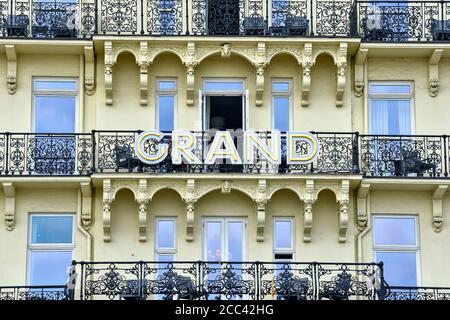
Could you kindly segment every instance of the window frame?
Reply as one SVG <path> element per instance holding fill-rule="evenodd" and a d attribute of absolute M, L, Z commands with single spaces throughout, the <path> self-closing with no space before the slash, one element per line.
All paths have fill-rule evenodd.
<path fill-rule="evenodd" d="M 158 131 L 160 128 L 160 121 L 159 117 L 160 113 L 160 97 L 173 97 L 174 102 L 173 111 L 173 131 L 177 130 L 177 125 L 178 95 L 178 83 L 177 78 L 169 77 L 162 77 L 156 79 L 156 95 L 155 93 L 156 101 L 156 108 L 155 127 Z M 173 81 L 175 85 L 175 89 L 160 89 L 160 83 L 168 81 Z"/>
<path fill-rule="evenodd" d="M 176 259 L 177 247 L 177 218 L 175 217 L 165 217 L 157 216 L 155 219 L 155 242 L 154 240 L 155 246 L 155 260 L 159 261 L 158 260 L 157 257 L 161 255 L 172 255 L 174 260 Z M 174 226 L 173 235 L 173 241 L 174 247 L 172 248 L 160 248 L 159 245 L 159 230 L 158 226 L 160 221 L 169 221 L 173 222 Z"/>
<path fill-rule="evenodd" d="M 368 112 L 369 122 L 369 134 L 373 134 L 373 128 L 371 115 L 372 113 L 372 100 L 410 100 L 410 108 L 411 130 L 411 135 L 415 135 L 415 103 L 414 99 L 415 93 L 415 85 L 414 81 L 403 80 L 395 81 L 372 80 L 368 82 L 368 104 L 369 108 Z M 410 93 L 372 93 L 370 89 L 371 89 L 371 85 L 375 85 L 394 86 L 401 86 L 408 85 L 410 88 Z"/>
<path fill-rule="evenodd" d="M 293 79 L 289 78 L 273 78 L 271 82 L 271 86 L 272 106 L 271 115 L 272 119 L 271 124 L 273 130 L 275 130 L 275 109 L 276 111 L 275 102 L 275 98 L 284 98 L 288 97 L 289 100 L 288 105 L 288 110 L 289 108 L 288 115 L 289 118 L 288 123 L 289 127 L 287 131 L 292 130 L 293 126 L 293 116 L 292 118 L 293 112 Z M 278 82 L 288 82 L 289 86 L 289 90 L 285 91 L 278 91 L 274 90 L 274 84 Z"/>
<path fill-rule="evenodd" d="M 275 259 L 275 254 L 292 254 L 292 258 L 294 259 L 295 247 L 295 219 L 296 218 L 292 217 L 275 216 L 274 218 L 273 216 L 273 251 L 274 257 Z M 291 225 L 291 247 L 287 249 L 285 248 L 281 249 L 276 247 L 276 239 L 277 235 L 276 230 L 276 225 L 277 221 L 279 221 L 284 222 L 289 221 Z M 286 259 L 282 259 L 286 261 L 288 260 Z"/>
<path fill-rule="evenodd" d="M 372 241 L 373 261 L 377 261 L 377 252 L 398 253 L 416 253 L 416 280 L 417 286 L 421 286 L 421 280 L 420 245 L 419 217 L 418 215 L 404 214 L 393 214 L 389 215 L 385 214 L 373 214 L 372 217 L 373 232 L 372 233 Z M 416 245 L 377 245 L 375 242 L 375 218 L 394 219 L 414 219 L 415 235 Z"/>
<path fill-rule="evenodd" d="M 78 133 L 80 125 L 79 112 L 79 92 L 80 88 L 79 83 L 79 79 L 74 77 L 31 77 L 32 84 L 31 101 L 32 99 L 31 126 L 32 132 L 36 133 L 36 102 L 35 98 L 39 96 L 67 97 L 75 97 L 75 114 L 74 133 Z M 75 82 L 76 88 L 75 90 L 58 90 L 36 89 L 36 81 L 61 82 Z"/>
<path fill-rule="evenodd" d="M 76 213 L 43 213 L 33 212 L 29 214 L 28 220 L 27 249 L 26 278 L 27 284 L 31 284 L 31 262 L 32 258 L 31 257 L 33 252 L 72 252 L 72 259 L 73 259 L 76 247 L 76 238 L 75 234 L 76 228 L 75 223 L 76 225 Z M 31 240 L 32 238 L 32 220 L 34 216 L 47 217 L 65 217 L 70 216 L 72 219 L 72 243 L 46 243 L 32 244 Z"/>

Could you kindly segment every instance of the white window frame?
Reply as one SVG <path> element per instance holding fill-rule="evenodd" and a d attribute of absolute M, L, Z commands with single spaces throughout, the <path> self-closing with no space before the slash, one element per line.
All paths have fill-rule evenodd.
<path fill-rule="evenodd" d="M 72 77 L 32 77 L 32 104 L 31 127 L 33 132 L 35 132 L 36 126 L 35 121 L 36 121 L 35 117 L 36 107 L 35 98 L 38 96 L 44 96 L 67 97 L 75 97 L 75 116 L 74 133 L 78 133 L 80 128 L 79 103 L 79 83 L 78 78 Z M 37 90 L 36 87 L 36 81 L 61 82 L 75 82 L 76 86 L 76 90 L 47 90 L 43 89 Z"/>
<path fill-rule="evenodd" d="M 293 126 L 293 119 L 292 115 L 293 111 L 292 105 L 294 104 L 292 103 L 293 97 L 293 82 L 291 78 L 273 78 L 271 83 L 272 103 L 272 110 L 271 114 L 272 120 L 272 128 L 275 129 L 275 99 L 280 97 L 283 98 L 288 97 L 289 99 L 289 126 L 288 130 L 292 130 Z M 278 91 L 274 90 L 274 84 L 280 82 L 288 82 L 289 87 L 289 91 Z"/>
<path fill-rule="evenodd" d="M 169 255 L 173 256 L 174 260 L 176 260 L 177 246 L 177 218 L 175 217 L 156 217 L 155 222 L 155 237 L 156 235 L 155 242 L 155 261 L 158 256 Z M 173 222 L 174 226 L 174 232 L 173 239 L 174 247 L 172 248 L 160 248 L 159 245 L 158 241 L 159 237 L 159 230 L 158 226 L 160 221 L 168 221 Z"/>
<path fill-rule="evenodd" d="M 246 79 L 242 78 L 203 78 L 203 93 L 208 96 L 230 96 L 245 95 L 247 86 Z M 242 89 L 240 90 L 207 90 L 206 85 L 208 83 L 241 83 L 242 85 Z"/>
<path fill-rule="evenodd" d="M 295 218 L 293 217 L 281 217 L 275 216 L 277 217 L 273 217 L 273 250 L 274 256 L 275 258 L 275 254 L 292 254 L 293 259 L 294 258 L 295 248 Z M 285 248 L 281 249 L 276 247 L 276 223 L 279 222 L 286 222 L 286 221 L 290 222 L 291 226 L 291 247 L 287 249 Z"/>
<path fill-rule="evenodd" d="M 27 283 L 30 284 L 31 282 L 31 256 L 32 252 L 40 252 L 44 251 L 59 252 L 67 252 L 71 251 L 73 260 L 76 245 L 75 244 L 75 225 L 76 221 L 75 219 L 76 213 L 30 213 L 28 221 L 28 229 L 27 252 L 27 268 L 26 275 Z M 31 243 L 32 235 L 32 219 L 37 216 L 40 217 L 66 217 L 70 216 L 72 219 L 72 243 L 45 243 L 33 244 Z"/>
<path fill-rule="evenodd" d="M 371 117 L 372 111 L 372 99 L 379 100 L 410 100 L 410 107 L 411 131 L 411 135 L 415 135 L 415 104 L 414 100 L 415 90 L 414 81 L 384 81 L 374 80 L 369 82 L 368 87 L 369 113 L 368 111 L 369 119 L 369 132 L 371 135 L 373 131 L 372 125 L 372 121 Z M 371 85 L 396 86 L 403 86 L 408 85 L 410 88 L 410 93 L 406 94 L 398 93 L 371 93 Z"/>
<path fill-rule="evenodd" d="M 159 98 L 163 96 L 172 96 L 174 101 L 173 112 L 173 122 L 174 130 L 178 129 L 177 113 L 178 114 L 178 83 L 177 78 L 171 78 L 168 77 L 164 78 L 156 78 L 156 109 L 155 128 L 159 130 L 160 127 L 159 118 L 160 107 L 159 102 Z M 160 89 L 160 83 L 168 81 L 173 81 L 175 85 L 175 89 Z"/>
<path fill-rule="evenodd" d="M 376 262 L 376 256 L 377 252 L 402 253 L 409 253 L 416 252 L 416 280 L 417 286 L 421 286 L 421 275 L 420 252 L 420 242 L 419 235 L 420 237 L 419 226 L 419 220 L 417 215 L 412 215 L 394 214 L 390 215 L 382 214 L 376 214 L 372 216 L 372 224 L 374 227 L 372 234 L 372 238 L 373 258 Z M 416 242 L 415 245 L 377 245 L 375 242 L 375 218 L 390 219 L 414 219 L 415 231 L 415 238 Z"/>

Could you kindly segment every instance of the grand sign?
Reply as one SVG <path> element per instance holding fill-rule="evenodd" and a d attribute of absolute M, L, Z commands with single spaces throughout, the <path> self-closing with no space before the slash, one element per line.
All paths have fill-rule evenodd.
<path fill-rule="evenodd" d="M 281 164 L 282 160 L 281 135 L 280 131 L 272 131 L 267 135 L 271 139 L 264 139 L 257 133 L 253 131 L 244 131 L 241 135 L 242 146 L 237 145 L 230 131 L 217 131 L 208 139 L 206 156 L 201 160 L 195 150 L 199 145 L 198 137 L 190 131 L 172 131 L 171 136 L 171 146 L 163 141 L 167 134 L 156 130 L 151 130 L 140 133 L 135 142 L 136 154 L 141 161 L 148 164 L 157 164 L 165 160 L 169 155 L 170 150 L 170 157 L 173 164 L 180 164 L 185 163 L 194 165 L 203 164 L 213 164 L 221 160 L 237 165 L 248 164 L 256 164 L 256 156 L 272 164 Z M 282 138 L 286 140 L 286 164 L 293 165 L 307 164 L 314 161 L 318 155 L 320 147 L 317 137 L 309 132 L 290 131 Z M 150 148 L 145 146 L 156 144 L 158 146 Z M 200 145 L 205 145 L 205 141 Z"/>

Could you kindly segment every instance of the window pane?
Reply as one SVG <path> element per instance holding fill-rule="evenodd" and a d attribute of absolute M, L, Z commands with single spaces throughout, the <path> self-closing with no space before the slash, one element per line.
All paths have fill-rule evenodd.
<path fill-rule="evenodd" d="M 206 232 L 207 242 L 206 246 L 207 252 L 207 261 L 221 261 L 222 259 L 221 247 L 222 242 L 221 237 L 222 233 L 221 232 L 221 222 L 215 222 L 207 221 L 207 228 Z"/>
<path fill-rule="evenodd" d="M 276 220 L 275 223 L 275 249 L 281 250 L 292 249 L 292 221 L 284 220 Z"/>
<path fill-rule="evenodd" d="M 159 130 L 162 131 L 173 131 L 174 129 L 174 96 L 160 96 L 159 99 Z"/>
<path fill-rule="evenodd" d="M 73 243 L 73 216 L 57 216 L 53 217 L 47 216 L 33 216 L 32 219 L 31 244 L 45 244 L 49 243 L 58 244 L 68 244 Z"/>
<path fill-rule="evenodd" d="M 35 96 L 35 132 L 42 133 L 75 133 L 75 123 L 76 97 L 39 96 Z"/>
<path fill-rule="evenodd" d="M 274 100 L 274 129 L 281 131 L 289 131 L 289 97 L 275 97 Z"/>
<path fill-rule="evenodd" d="M 286 92 L 290 90 L 289 86 L 289 82 L 287 81 L 285 82 L 274 82 L 273 85 L 272 90 L 275 92 Z"/>
<path fill-rule="evenodd" d="M 243 223 L 238 221 L 228 222 L 228 254 L 227 261 L 242 261 L 244 257 L 243 256 L 243 251 L 242 249 L 244 240 L 243 237 Z"/>
<path fill-rule="evenodd" d="M 68 279 L 68 268 L 71 264 L 72 260 L 72 251 L 32 251 L 30 254 L 30 285 L 65 285 Z"/>
<path fill-rule="evenodd" d="M 205 85 L 205 90 L 224 91 L 232 90 L 239 91 L 240 91 L 244 90 L 243 83 L 244 82 L 206 82 Z"/>
<path fill-rule="evenodd" d="M 174 90 L 176 89 L 176 85 L 175 81 L 165 80 L 163 80 L 158 82 L 159 84 L 159 90 Z"/>
<path fill-rule="evenodd" d="M 417 275 L 416 252 L 376 252 L 376 258 L 377 262 L 384 262 L 384 276 L 387 283 L 392 286 L 417 286 Z"/>
<path fill-rule="evenodd" d="M 163 220 L 157 222 L 158 234 L 158 239 L 157 246 L 158 244 L 158 249 L 171 249 L 175 248 L 175 221 Z"/>
<path fill-rule="evenodd" d="M 389 100 L 371 99 L 371 126 L 372 134 L 406 135 L 410 135 L 412 131 L 411 128 L 411 115 L 410 100 Z"/>
<path fill-rule="evenodd" d="M 374 219 L 374 233 L 375 245 L 410 245 L 414 246 L 417 245 L 416 239 L 416 235 L 415 218 L 385 218 L 379 217 Z"/>
<path fill-rule="evenodd" d="M 393 94 L 398 93 L 403 94 L 407 94 L 411 93 L 411 86 L 409 85 L 389 85 L 375 84 L 371 84 L 370 87 L 370 93 L 376 93 Z"/>
<path fill-rule="evenodd" d="M 35 80 L 35 90 L 50 90 L 71 91 L 77 91 L 77 82 L 75 81 L 53 81 Z M 70 1 L 63 1 L 66 2 L 72 2 Z"/>

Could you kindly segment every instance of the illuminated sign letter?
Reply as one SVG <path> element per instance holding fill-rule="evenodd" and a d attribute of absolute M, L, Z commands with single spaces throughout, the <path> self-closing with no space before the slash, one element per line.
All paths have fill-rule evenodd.
<path fill-rule="evenodd" d="M 313 162 L 317 158 L 319 151 L 320 145 L 317 137 L 312 134 L 308 132 L 288 132 L 287 135 L 287 164 L 291 165 L 302 164 L 308 164 Z"/>
<path fill-rule="evenodd" d="M 217 131 L 214 138 L 205 160 L 205 164 L 214 164 L 217 159 L 228 159 L 233 164 L 243 164 L 237 151 L 232 138 L 230 132 L 226 131 Z"/>
<path fill-rule="evenodd" d="M 135 142 L 135 147 L 136 153 L 139 159 L 143 162 L 149 164 L 156 164 L 161 162 L 167 157 L 168 153 L 168 145 L 165 143 L 160 143 L 164 136 L 164 134 L 159 131 L 146 131 L 140 134 L 137 138 Z M 157 144 L 156 150 L 154 151 L 149 147 Z"/>
<path fill-rule="evenodd" d="M 172 164 L 182 164 L 182 158 L 184 158 L 188 164 L 201 164 L 201 160 L 193 153 L 193 150 L 196 146 L 196 138 L 192 132 L 186 131 L 174 131 L 172 134 Z"/>
<path fill-rule="evenodd" d="M 265 142 L 257 135 L 259 134 L 252 131 L 246 131 L 244 134 L 244 164 L 254 164 L 256 151 L 258 151 L 261 156 L 272 164 L 281 164 L 280 149 L 280 131 L 273 131 L 269 134 L 265 134 L 266 140 L 269 141 Z M 270 148 L 269 146 L 267 142 L 269 142 L 270 144 Z"/>

